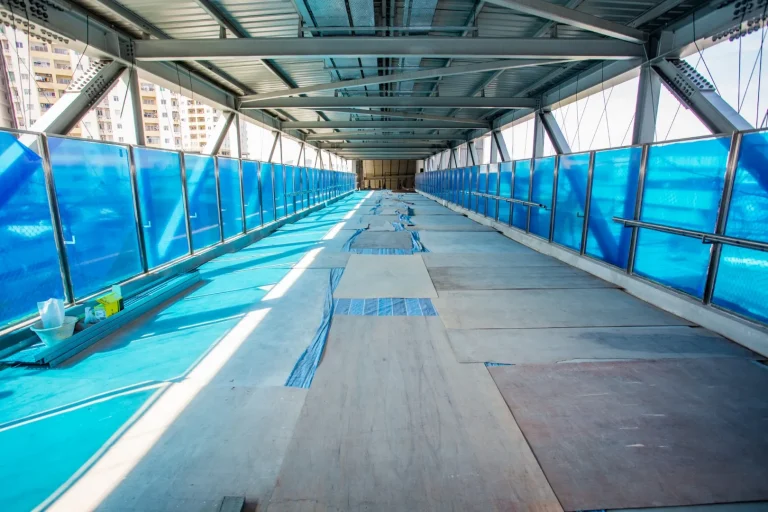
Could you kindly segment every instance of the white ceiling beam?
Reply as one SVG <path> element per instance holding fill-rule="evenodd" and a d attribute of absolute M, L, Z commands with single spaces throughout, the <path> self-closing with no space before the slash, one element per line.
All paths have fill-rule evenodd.
<path fill-rule="evenodd" d="M 480 97 L 444 96 L 434 97 L 360 97 L 299 97 L 279 98 L 259 102 L 257 106 L 240 107 L 244 110 L 256 108 L 265 109 L 284 109 L 297 108 L 319 110 L 326 108 L 342 107 L 357 108 L 492 108 L 508 109 L 537 108 L 538 100 L 530 98 Z"/>
<path fill-rule="evenodd" d="M 647 40 L 647 34 L 639 30 L 556 4 L 542 0 L 486 0 L 487 3 L 550 20 L 559 23 L 575 27 L 609 37 L 632 43 L 641 44 Z"/>
<path fill-rule="evenodd" d="M 357 88 L 375 85 L 418 80 L 444 76 L 450 76 L 508 69 L 523 68 L 569 61 L 558 61 L 538 59 L 508 59 L 496 61 L 462 66 L 454 66 L 443 68 L 431 69 L 413 72 L 408 72 L 350 80 L 346 80 L 324 84 L 320 84 L 289 90 L 283 90 L 253 95 L 246 95 L 241 98 L 241 104 L 253 104 L 259 101 L 289 96 L 334 90 Z"/>
<path fill-rule="evenodd" d="M 270 59 L 357 58 L 369 56 L 451 58 L 550 59 L 557 60 L 595 59 L 608 60 L 619 60 L 643 56 L 643 46 L 627 42 L 605 39 L 475 38 L 427 37 L 389 38 L 377 37 L 334 37 L 330 38 L 259 38 L 235 39 L 137 40 L 135 44 L 136 59 L 143 61 L 243 59 Z"/>

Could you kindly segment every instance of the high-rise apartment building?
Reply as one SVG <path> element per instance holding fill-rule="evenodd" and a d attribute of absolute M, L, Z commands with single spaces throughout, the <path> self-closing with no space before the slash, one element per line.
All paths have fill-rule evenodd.
<path fill-rule="evenodd" d="M 0 125 L 21 129 L 29 129 L 65 93 L 71 82 L 90 66 L 91 59 L 65 47 L 41 42 L 20 31 L 5 27 L 0 32 L 0 43 L 2 47 L 4 80 L 0 80 Z M 168 149 L 181 149 L 192 152 L 203 151 L 223 113 L 198 101 L 140 79 L 142 119 L 146 146 Z M 127 132 L 132 126 L 125 108 L 127 100 L 127 87 L 123 81 L 117 81 L 112 89 L 80 122 L 68 135 L 105 141 L 126 142 L 132 139 Z M 231 142 L 227 136 L 219 153 L 229 156 Z"/>

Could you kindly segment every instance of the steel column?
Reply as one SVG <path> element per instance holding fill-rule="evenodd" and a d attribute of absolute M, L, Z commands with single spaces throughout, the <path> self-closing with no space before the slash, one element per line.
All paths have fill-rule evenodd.
<path fill-rule="evenodd" d="M 645 64 L 641 67 L 639 79 L 632 139 L 632 145 L 651 143 L 655 141 L 655 132 L 657 115 L 661 90 L 661 80 L 649 64 Z"/>
<path fill-rule="evenodd" d="M 540 118 L 541 124 L 546 132 L 557 154 L 566 154 L 572 152 L 567 140 L 560 128 L 559 125 L 552 112 L 537 112 L 537 118 Z"/>

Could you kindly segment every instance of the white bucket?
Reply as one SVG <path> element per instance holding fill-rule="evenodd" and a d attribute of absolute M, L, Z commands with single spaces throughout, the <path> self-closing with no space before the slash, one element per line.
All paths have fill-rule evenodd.
<path fill-rule="evenodd" d="M 69 316 L 65 316 L 63 324 L 58 327 L 46 329 L 42 328 L 42 321 L 37 321 L 32 325 L 31 330 L 36 333 L 45 345 L 51 347 L 72 336 L 78 319 L 77 317 Z"/>

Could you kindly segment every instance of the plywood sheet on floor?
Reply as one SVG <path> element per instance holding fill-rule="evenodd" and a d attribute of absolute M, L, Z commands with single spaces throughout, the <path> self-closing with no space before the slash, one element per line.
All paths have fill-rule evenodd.
<path fill-rule="evenodd" d="M 261 511 L 271 496 L 282 461 L 306 395 L 306 390 L 282 387 L 272 388 L 245 388 L 229 386 L 210 386 L 203 388 L 126 476 L 98 507 L 98 511 L 111 512 L 135 511 L 150 512 L 164 512 L 169 510 L 214 511 L 225 495 L 245 496 L 248 502 L 258 504 Z M 82 483 L 94 482 L 84 493 L 98 493 L 101 486 L 95 484 L 113 477 L 112 472 L 119 473 L 126 464 L 130 468 L 147 439 L 157 435 L 154 430 L 132 432 L 117 445 L 122 448 L 106 455 L 102 461 L 104 465 L 92 481 L 88 476 Z M 69 499 L 52 510 L 82 510 L 79 500 Z M 173 385 L 166 393 L 179 393 L 184 386 L 193 387 L 194 383 L 185 382 Z M 161 426 L 164 412 L 150 409 L 146 415 L 148 419 L 157 416 Z"/>
<path fill-rule="evenodd" d="M 448 336 L 458 361 L 469 363 L 493 362 L 512 364 L 545 364 L 581 360 L 598 360 L 686 358 L 697 357 L 731 357 L 754 358 L 754 354 L 748 350 L 703 328 L 683 326 L 662 326 L 658 327 L 605 327 L 542 329 L 482 329 L 448 330 Z"/>
<path fill-rule="evenodd" d="M 433 268 L 429 269 L 430 276 L 437 291 L 446 290 L 543 289 L 614 288 L 614 285 L 573 267 L 561 266 L 563 267 L 511 267 L 489 268 L 453 267 Z"/>
<path fill-rule="evenodd" d="M 489 369 L 533 449 L 565 510 L 582 510 L 674 506 L 767 500 L 768 493 L 768 438 L 765 434 L 768 415 L 768 368 L 756 362 L 739 359 L 712 358 L 679 360 L 568 364 L 551 366 L 512 366 Z"/>
<path fill-rule="evenodd" d="M 555 259 L 532 250 L 526 251 L 522 250 L 511 253 L 476 253 L 472 254 L 462 253 L 423 253 L 422 258 L 428 268 L 460 267 L 479 268 L 493 268 L 510 267 L 557 266 L 564 267 L 568 265 Z"/>
<path fill-rule="evenodd" d="M 351 248 L 356 249 L 378 249 L 382 248 L 405 249 L 412 249 L 412 242 L 410 234 L 404 231 L 398 232 L 375 232 L 367 231 L 358 235 L 351 244 Z"/>
<path fill-rule="evenodd" d="M 449 329 L 540 328 L 632 326 L 675 325 L 691 325 L 684 320 L 656 308 L 617 289 L 585 289 L 573 290 L 562 289 L 558 290 L 488 290 L 442 291 L 433 303 Z"/>
<path fill-rule="evenodd" d="M 280 473 L 268 510 L 272 512 L 321 510 L 346 511 L 534 511 L 561 511 L 558 503 L 512 417 L 483 365 L 462 365 L 456 362 L 445 339 L 445 332 L 438 318 L 412 317 L 384 318 L 368 317 L 334 317 L 324 357 L 308 395 Z"/>
<path fill-rule="evenodd" d="M 431 252 L 438 253 L 499 253 L 522 252 L 530 252 L 530 249 L 498 233 L 474 232 L 458 232 L 424 231 L 421 235 L 421 241 Z"/>
<path fill-rule="evenodd" d="M 334 294 L 335 298 L 427 298 L 438 297 L 423 261 L 419 255 L 362 255 L 352 254 L 339 284 Z"/>

